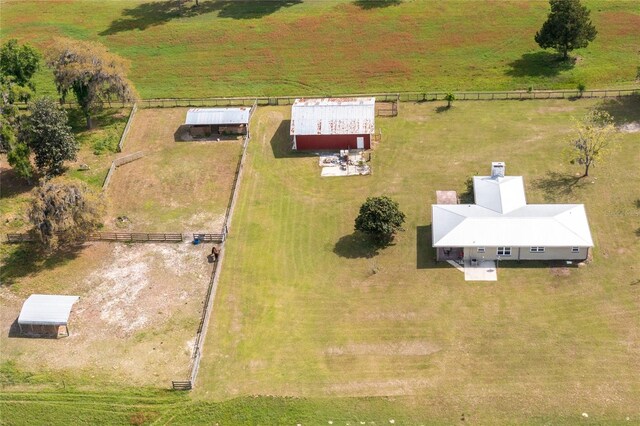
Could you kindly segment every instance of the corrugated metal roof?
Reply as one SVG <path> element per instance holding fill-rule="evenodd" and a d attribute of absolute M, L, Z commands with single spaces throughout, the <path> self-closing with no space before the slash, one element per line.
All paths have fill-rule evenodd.
<path fill-rule="evenodd" d="M 48 295 L 32 294 L 24 303 L 18 319 L 18 323 L 24 325 L 66 325 L 72 306 L 79 298 L 78 296 Z"/>
<path fill-rule="evenodd" d="M 353 134 L 373 134 L 375 129 L 375 98 L 333 98 L 311 99 L 296 99 L 292 107 L 290 135 L 330 135 Z"/>
<path fill-rule="evenodd" d="M 188 110 L 185 123 L 187 125 L 216 125 L 239 124 L 248 124 L 249 120 L 249 116 L 251 108 L 247 107 L 238 107 L 234 108 L 196 108 Z"/>

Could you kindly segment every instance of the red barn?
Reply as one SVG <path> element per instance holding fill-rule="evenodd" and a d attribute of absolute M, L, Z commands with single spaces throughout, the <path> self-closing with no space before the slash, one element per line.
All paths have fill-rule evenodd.
<path fill-rule="evenodd" d="M 374 132 L 375 124 L 375 98 L 369 98 L 335 98 L 313 99 L 296 99 L 292 107 L 290 132 L 293 150 L 328 150 L 351 149 L 371 149 L 371 136 Z"/>

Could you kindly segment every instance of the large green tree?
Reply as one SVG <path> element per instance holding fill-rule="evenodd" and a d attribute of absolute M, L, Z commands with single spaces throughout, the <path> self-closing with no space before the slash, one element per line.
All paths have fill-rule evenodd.
<path fill-rule="evenodd" d="M 551 11 L 548 16 L 547 20 L 543 25 L 539 32 L 536 33 L 535 40 L 542 48 L 553 48 L 563 55 L 563 57 L 566 61 L 569 52 L 575 49 L 587 47 L 588 44 L 595 39 L 597 32 L 589 17 L 590 11 L 585 7 L 581 5 L 580 0 L 550 0 Z"/>
<path fill-rule="evenodd" d="M 0 47 L 0 73 L 4 76 L 11 76 L 18 85 L 23 86 L 28 86 L 35 91 L 35 87 L 32 82 L 31 79 L 39 67 L 41 57 L 39 52 L 34 48 L 27 44 L 20 46 L 16 39 L 10 39 Z"/>
<path fill-rule="evenodd" d="M 25 102 L 29 100 L 35 90 L 35 86 L 31 80 L 34 74 L 38 70 L 40 62 L 40 55 L 38 51 L 27 44 L 20 46 L 14 38 L 4 43 L 0 48 L 0 152 L 8 152 L 9 161 L 19 174 L 27 178 L 31 175 L 30 167 L 24 167 L 29 164 L 27 155 L 25 163 L 24 151 L 24 145 L 11 154 L 17 139 L 18 127 L 18 113 L 15 103 L 20 101 Z"/>
<path fill-rule="evenodd" d="M 90 233 L 96 230 L 101 224 L 104 208 L 104 204 L 100 196 L 89 189 L 86 184 L 80 181 L 73 181 L 57 178 L 43 182 L 32 192 L 32 201 L 28 213 L 29 218 L 34 227 L 34 231 L 42 245 L 49 249 L 53 249 L 60 245 L 82 241 Z"/>
<path fill-rule="evenodd" d="M 398 203 L 386 196 L 369 197 L 361 207 L 358 216 L 355 221 L 355 230 L 363 232 L 372 236 L 378 243 L 387 244 L 392 241 L 397 231 L 403 230 L 402 225 L 405 221 L 405 217 L 404 213 L 400 211 Z"/>
<path fill-rule="evenodd" d="M 29 115 L 22 120 L 20 138 L 35 154 L 35 163 L 40 172 L 50 177 L 62 174 L 64 170 L 63 163 L 67 160 L 75 160 L 78 149 L 78 144 L 68 124 L 68 117 L 66 111 L 57 102 L 50 98 L 40 98 L 29 105 Z"/>
<path fill-rule="evenodd" d="M 54 44 L 48 56 L 48 63 L 53 69 L 55 83 L 63 101 L 70 91 L 74 94 L 87 122 L 87 128 L 91 128 L 91 116 L 103 107 L 103 103 L 115 100 L 126 102 L 133 101 L 136 97 L 133 85 L 126 76 L 128 67 L 123 59 L 111 53 L 101 44 L 64 39 L 60 39 Z"/>

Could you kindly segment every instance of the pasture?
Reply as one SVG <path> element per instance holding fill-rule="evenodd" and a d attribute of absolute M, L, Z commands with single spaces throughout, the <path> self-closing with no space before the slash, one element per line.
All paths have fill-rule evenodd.
<path fill-rule="evenodd" d="M 221 232 L 225 213 L 230 198 L 237 165 L 242 149 L 242 142 L 237 140 L 176 142 L 175 135 L 185 118 L 187 108 L 170 108 L 166 109 L 141 109 L 136 113 L 122 153 L 129 154 L 141 151 L 145 153 L 142 158 L 119 167 L 115 172 L 107 191 L 109 206 L 108 229 L 121 229 L 150 232 Z M 117 218 L 127 218 L 124 222 Z"/>
<path fill-rule="evenodd" d="M 193 343 L 212 266 L 207 261 L 207 247 L 186 243 L 152 244 L 91 243 L 62 252 L 42 260 L 31 244 L 13 245 L 11 254 L 4 259 L 0 297 L 2 308 L 0 315 L 0 347 L 0 363 L 5 369 L 27 372 L 17 384 L 29 389 L 26 385 L 47 385 L 61 382 L 66 386 L 88 386 L 95 389 L 105 386 L 143 386 L 166 387 L 171 381 L 188 375 Z M 69 323 L 70 336 L 58 340 L 17 338 L 16 321 L 24 300 L 32 293 L 78 295 L 80 299 L 73 308 Z M 2 380 L 3 387 L 13 383 L 10 375 Z"/>
<path fill-rule="evenodd" d="M 547 1 L 474 1 L 472 7 L 464 0 L 437 2 L 398 0 L 373 2 L 345 0 L 314 1 L 290 0 L 251 1 L 202 0 L 196 9 L 191 2 L 179 8 L 179 1 L 117 0 L 102 2 L 74 1 L 49 1 L 45 9 L 40 2 L 1 0 L 0 39 L 15 38 L 33 43 L 44 51 L 54 37 L 66 37 L 99 42 L 131 62 L 130 76 L 142 97 L 187 97 L 285 95 L 319 95 L 389 91 L 495 90 L 562 88 L 575 89 L 580 82 L 588 88 L 608 88 L 634 85 L 637 69 L 637 41 L 640 37 L 640 12 L 634 0 L 585 0 L 598 31 L 597 39 L 587 48 L 576 51 L 574 63 L 559 63 L 555 54 L 539 49 L 533 38 L 546 18 L 549 8 Z M 39 73 L 38 86 L 41 93 L 54 92 L 50 72 L 44 69 Z"/>
<path fill-rule="evenodd" d="M 537 418 L 578 419 L 583 411 L 605 422 L 639 417 L 640 388 L 633 372 L 640 361 L 638 348 L 639 268 L 637 169 L 640 133 L 622 133 L 620 146 L 607 163 L 598 165 L 590 178 L 576 181 L 580 170 L 567 164 L 561 155 L 571 129 L 571 117 L 579 117 L 595 105 L 609 110 L 620 124 L 640 121 L 638 97 L 599 103 L 590 100 L 456 103 L 448 112 L 431 103 L 401 105 L 400 117 L 377 120 L 384 139 L 373 151 L 373 175 L 365 177 L 319 178 L 317 158 L 288 152 L 288 108 L 260 108 L 254 117 L 251 142 L 232 234 L 226 244 L 226 255 L 195 396 L 203 400 L 223 400 L 250 395 L 275 395 L 308 398 L 368 397 L 392 398 L 399 411 L 419 418 L 452 422 L 462 412 L 481 422 L 499 421 L 519 423 Z M 596 244 L 593 263 L 582 269 L 539 263 L 501 263 L 496 283 L 465 282 L 461 273 L 448 265 L 434 264 L 430 232 L 430 208 L 437 188 L 464 191 L 467 177 L 488 172 L 491 160 L 506 161 L 507 174 L 524 175 L 529 203 L 584 202 Z M 407 215 L 406 231 L 399 234 L 394 245 L 378 252 L 353 231 L 353 221 L 365 197 L 383 194 L 393 197 Z"/>

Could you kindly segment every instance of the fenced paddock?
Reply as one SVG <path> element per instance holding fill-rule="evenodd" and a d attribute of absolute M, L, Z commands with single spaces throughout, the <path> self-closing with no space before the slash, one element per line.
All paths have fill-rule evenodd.
<path fill-rule="evenodd" d="M 112 176 L 106 193 L 109 199 L 107 222 L 108 228 L 113 229 L 118 226 L 124 231 L 144 230 L 148 232 L 162 232 L 168 229 L 174 229 L 186 232 L 216 232 L 221 229 L 227 204 L 232 188 L 235 168 L 242 149 L 242 142 L 238 140 L 225 140 L 213 143 L 194 141 L 187 144 L 177 142 L 175 134 L 185 120 L 187 108 L 144 109 L 138 103 L 138 110 L 134 117 L 123 152 L 145 151 L 144 157 L 134 163 L 118 169 Z M 118 222 L 118 217 L 128 217 L 125 223 Z"/>

